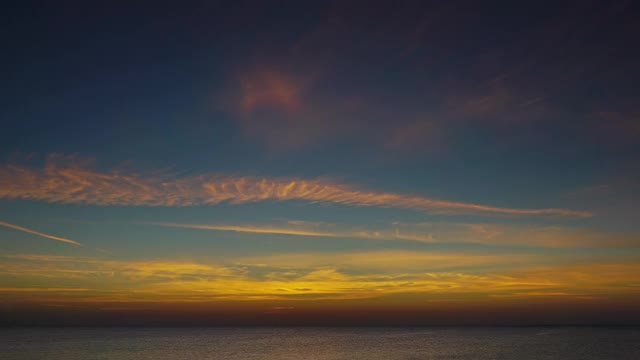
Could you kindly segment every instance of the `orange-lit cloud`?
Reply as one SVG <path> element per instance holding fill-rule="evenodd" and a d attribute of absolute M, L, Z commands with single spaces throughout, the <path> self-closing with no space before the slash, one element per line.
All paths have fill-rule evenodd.
<path fill-rule="evenodd" d="M 469 231 L 468 236 L 475 239 L 475 242 L 501 245 L 524 244 L 534 246 L 561 247 L 603 247 L 640 246 L 640 234 L 636 233 L 610 232 L 584 227 L 551 226 L 545 225 L 514 225 L 492 224 L 462 224 L 461 226 Z"/>
<path fill-rule="evenodd" d="M 20 231 L 32 234 L 42 237 L 54 240 L 80 246 L 84 246 L 82 244 L 70 239 L 55 236 L 43 233 L 30 229 L 16 225 L 1 221 L 0 222 L 0 226 L 6 227 Z"/>
<path fill-rule="evenodd" d="M 377 191 L 323 179 L 306 179 L 296 178 L 235 176 L 211 174 L 181 177 L 152 174 L 140 174 L 116 170 L 99 171 L 80 164 L 60 165 L 54 160 L 50 160 L 43 168 L 33 168 L 17 165 L 6 165 L 0 168 L 0 198 L 37 200 L 60 203 L 74 203 L 99 205 L 152 206 L 179 206 L 214 205 L 222 203 L 239 204 L 266 201 L 280 201 L 299 200 L 314 203 L 327 203 L 361 207 L 366 206 L 408 209 L 427 212 L 447 214 L 474 213 L 517 215 L 553 215 L 583 217 L 591 216 L 590 212 L 556 208 L 530 209 L 520 209 L 429 198 L 424 196 Z"/>
<path fill-rule="evenodd" d="M 81 291 L 88 291 L 91 289 L 83 288 L 55 288 L 57 287 L 48 288 L 44 287 L 40 288 L 20 288 L 16 287 L 12 288 L 2 287 L 0 289 L 0 293 L 24 293 L 47 292 L 54 292 L 61 293 Z"/>
<path fill-rule="evenodd" d="M 233 259 L 234 263 L 252 266 L 264 266 L 272 268 L 289 269 L 329 268 L 356 269 L 360 272 L 365 270 L 371 272 L 377 273 L 381 276 L 403 273 L 424 273 L 436 271 L 449 271 L 456 268 L 474 268 L 479 266 L 486 267 L 522 266 L 522 264 L 547 262 L 549 258 L 534 254 L 511 254 L 507 256 L 500 254 L 484 254 L 457 252 L 453 253 L 399 250 L 377 250 L 375 251 L 354 251 L 319 253 L 315 252 L 274 254 L 238 257 Z M 290 273 L 286 272 L 272 272 L 272 277 L 277 278 L 280 274 L 284 273 L 283 279 Z"/>
<path fill-rule="evenodd" d="M 195 229 L 222 231 L 227 231 L 248 233 L 267 234 L 293 235 L 300 236 L 331 237 L 340 237 L 340 234 L 336 233 L 316 231 L 312 229 L 307 230 L 300 228 L 290 228 L 282 227 L 262 226 L 240 225 L 210 224 L 198 224 L 176 223 L 149 223 L 147 224 L 168 227 L 188 228 Z"/>
<path fill-rule="evenodd" d="M 350 238 L 386 240 L 407 240 L 429 242 L 433 242 L 433 238 L 429 233 L 417 234 L 407 234 L 394 230 L 381 231 L 375 230 L 339 228 L 334 224 L 309 224 L 305 222 L 297 221 L 291 221 L 286 225 L 241 225 L 219 224 L 196 224 L 182 223 L 152 222 L 147 224 L 160 226 L 208 230 L 221 231 L 229 231 L 246 233 L 263 234 L 289 235 L 298 236 L 325 237 Z"/>
<path fill-rule="evenodd" d="M 223 264 L 212 261 L 168 260 L 125 261 L 121 260 L 74 258 L 48 260 L 46 256 L 7 256 L 0 264 L 0 278 L 29 286 L 3 286 L 0 293 L 14 297 L 24 296 L 23 301 L 68 302 L 208 302 L 220 300 L 308 300 L 380 298 L 392 294 L 421 294 L 423 301 L 440 300 L 472 301 L 494 297 L 528 298 L 543 296 L 564 296 L 578 299 L 600 297 L 607 298 L 640 296 L 640 265 L 634 262 L 620 263 L 616 262 L 561 264 L 539 262 L 543 255 L 519 257 L 488 255 L 429 253 L 398 251 L 380 251 L 376 252 L 324 254 L 318 258 L 312 254 L 297 254 L 227 259 Z M 262 276 L 254 276 L 246 268 L 263 269 Z M 37 298 L 32 295 L 46 291 L 48 298 Z M 487 268 L 486 263 L 497 264 L 492 268 Z"/>
<path fill-rule="evenodd" d="M 0 264 L 0 273 L 10 275 L 31 278 L 47 278 L 60 279 L 60 281 L 71 281 L 99 279 L 105 280 L 105 286 L 126 286 L 139 282 L 151 282 L 175 280 L 190 278 L 222 278 L 236 275 L 239 270 L 219 265 L 180 260 L 152 260 L 124 261 L 101 257 L 83 257 L 61 256 L 32 254 L 3 255 Z"/>
<path fill-rule="evenodd" d="M 493 245 L 555 247 L 589 247 L 640 246 L 640 234 L 607 232 L 591 228 L 562 226 L 482 223 L 456 223 L 452 222 L 436 223 L 406 223 L 396 222 L 383 226 L 371 228 L 355 227 L 341 224 L 290 220 L 285 223 L 265 224 L 201 224 L 158 222 L 142 223 L 152 225 L 218 231 L 228 231 L 255 234 L 268 234 L 281 235 L 379 240 L 399 240 L 432 243 L 469 243 Z"/>

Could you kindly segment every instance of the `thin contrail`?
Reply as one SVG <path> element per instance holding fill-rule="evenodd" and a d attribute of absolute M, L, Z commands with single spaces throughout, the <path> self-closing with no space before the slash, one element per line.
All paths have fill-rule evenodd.
<path fill-rule="evenodd" d="M 85 246 L 80 243 L 70 239 L 55 236 L 46 234 L 30 229 L 16 225 L 1 221 L 0 222 L 0 226 L 4 226 L 10 228 L 39 236 L 57 241 L 63 242 L 79 246 Z"/>

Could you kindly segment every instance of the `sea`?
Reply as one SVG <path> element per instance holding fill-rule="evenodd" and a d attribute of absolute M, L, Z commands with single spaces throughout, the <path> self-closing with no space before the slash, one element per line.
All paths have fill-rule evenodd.
<path fill-rule="evenodd" d="M 0 328 L 0 360 L 23 359 L 49 360 L 54 359 L 74 360 L 98 359 L 137 360 L 186 359 L 201 360 L 208 359 L 243 360 L 296 359 L 324 360 L 343 359 L 458 359 L 462 360 L 511 359 L 619 359 L 640 360 L 640 328 L 592 327 L 501 327 L 483 328 L 479 327 L 409 328 L 312 328 L 305 327 L 270 328 L 78 328 Z"/>

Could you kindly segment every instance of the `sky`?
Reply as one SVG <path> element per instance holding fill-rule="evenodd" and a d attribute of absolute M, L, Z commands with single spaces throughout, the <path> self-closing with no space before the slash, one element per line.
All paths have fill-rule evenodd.
<path fill-rule="evenodd" d="M 370 324 L 374 325 L 499 324 L 639 324 L 640 316 L 640 92 L 639 8 L 633 1 L 289 1 L 81 2 L 12 2 L 3 9 L 0 104 L 0 324 L 91 325 L 275 325 Z"/>

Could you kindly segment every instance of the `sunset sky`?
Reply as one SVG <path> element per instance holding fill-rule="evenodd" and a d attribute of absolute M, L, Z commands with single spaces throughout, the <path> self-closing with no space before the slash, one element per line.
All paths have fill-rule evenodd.
<path fill-rule="evenodd" d="M 212 1 L 112 3 L 19 1 L 3 9 L 0 127 L 0 324 L 285 324 L 640 323 L 640 58 L 638 9 L 634 1 L 436 1 Z"/>

